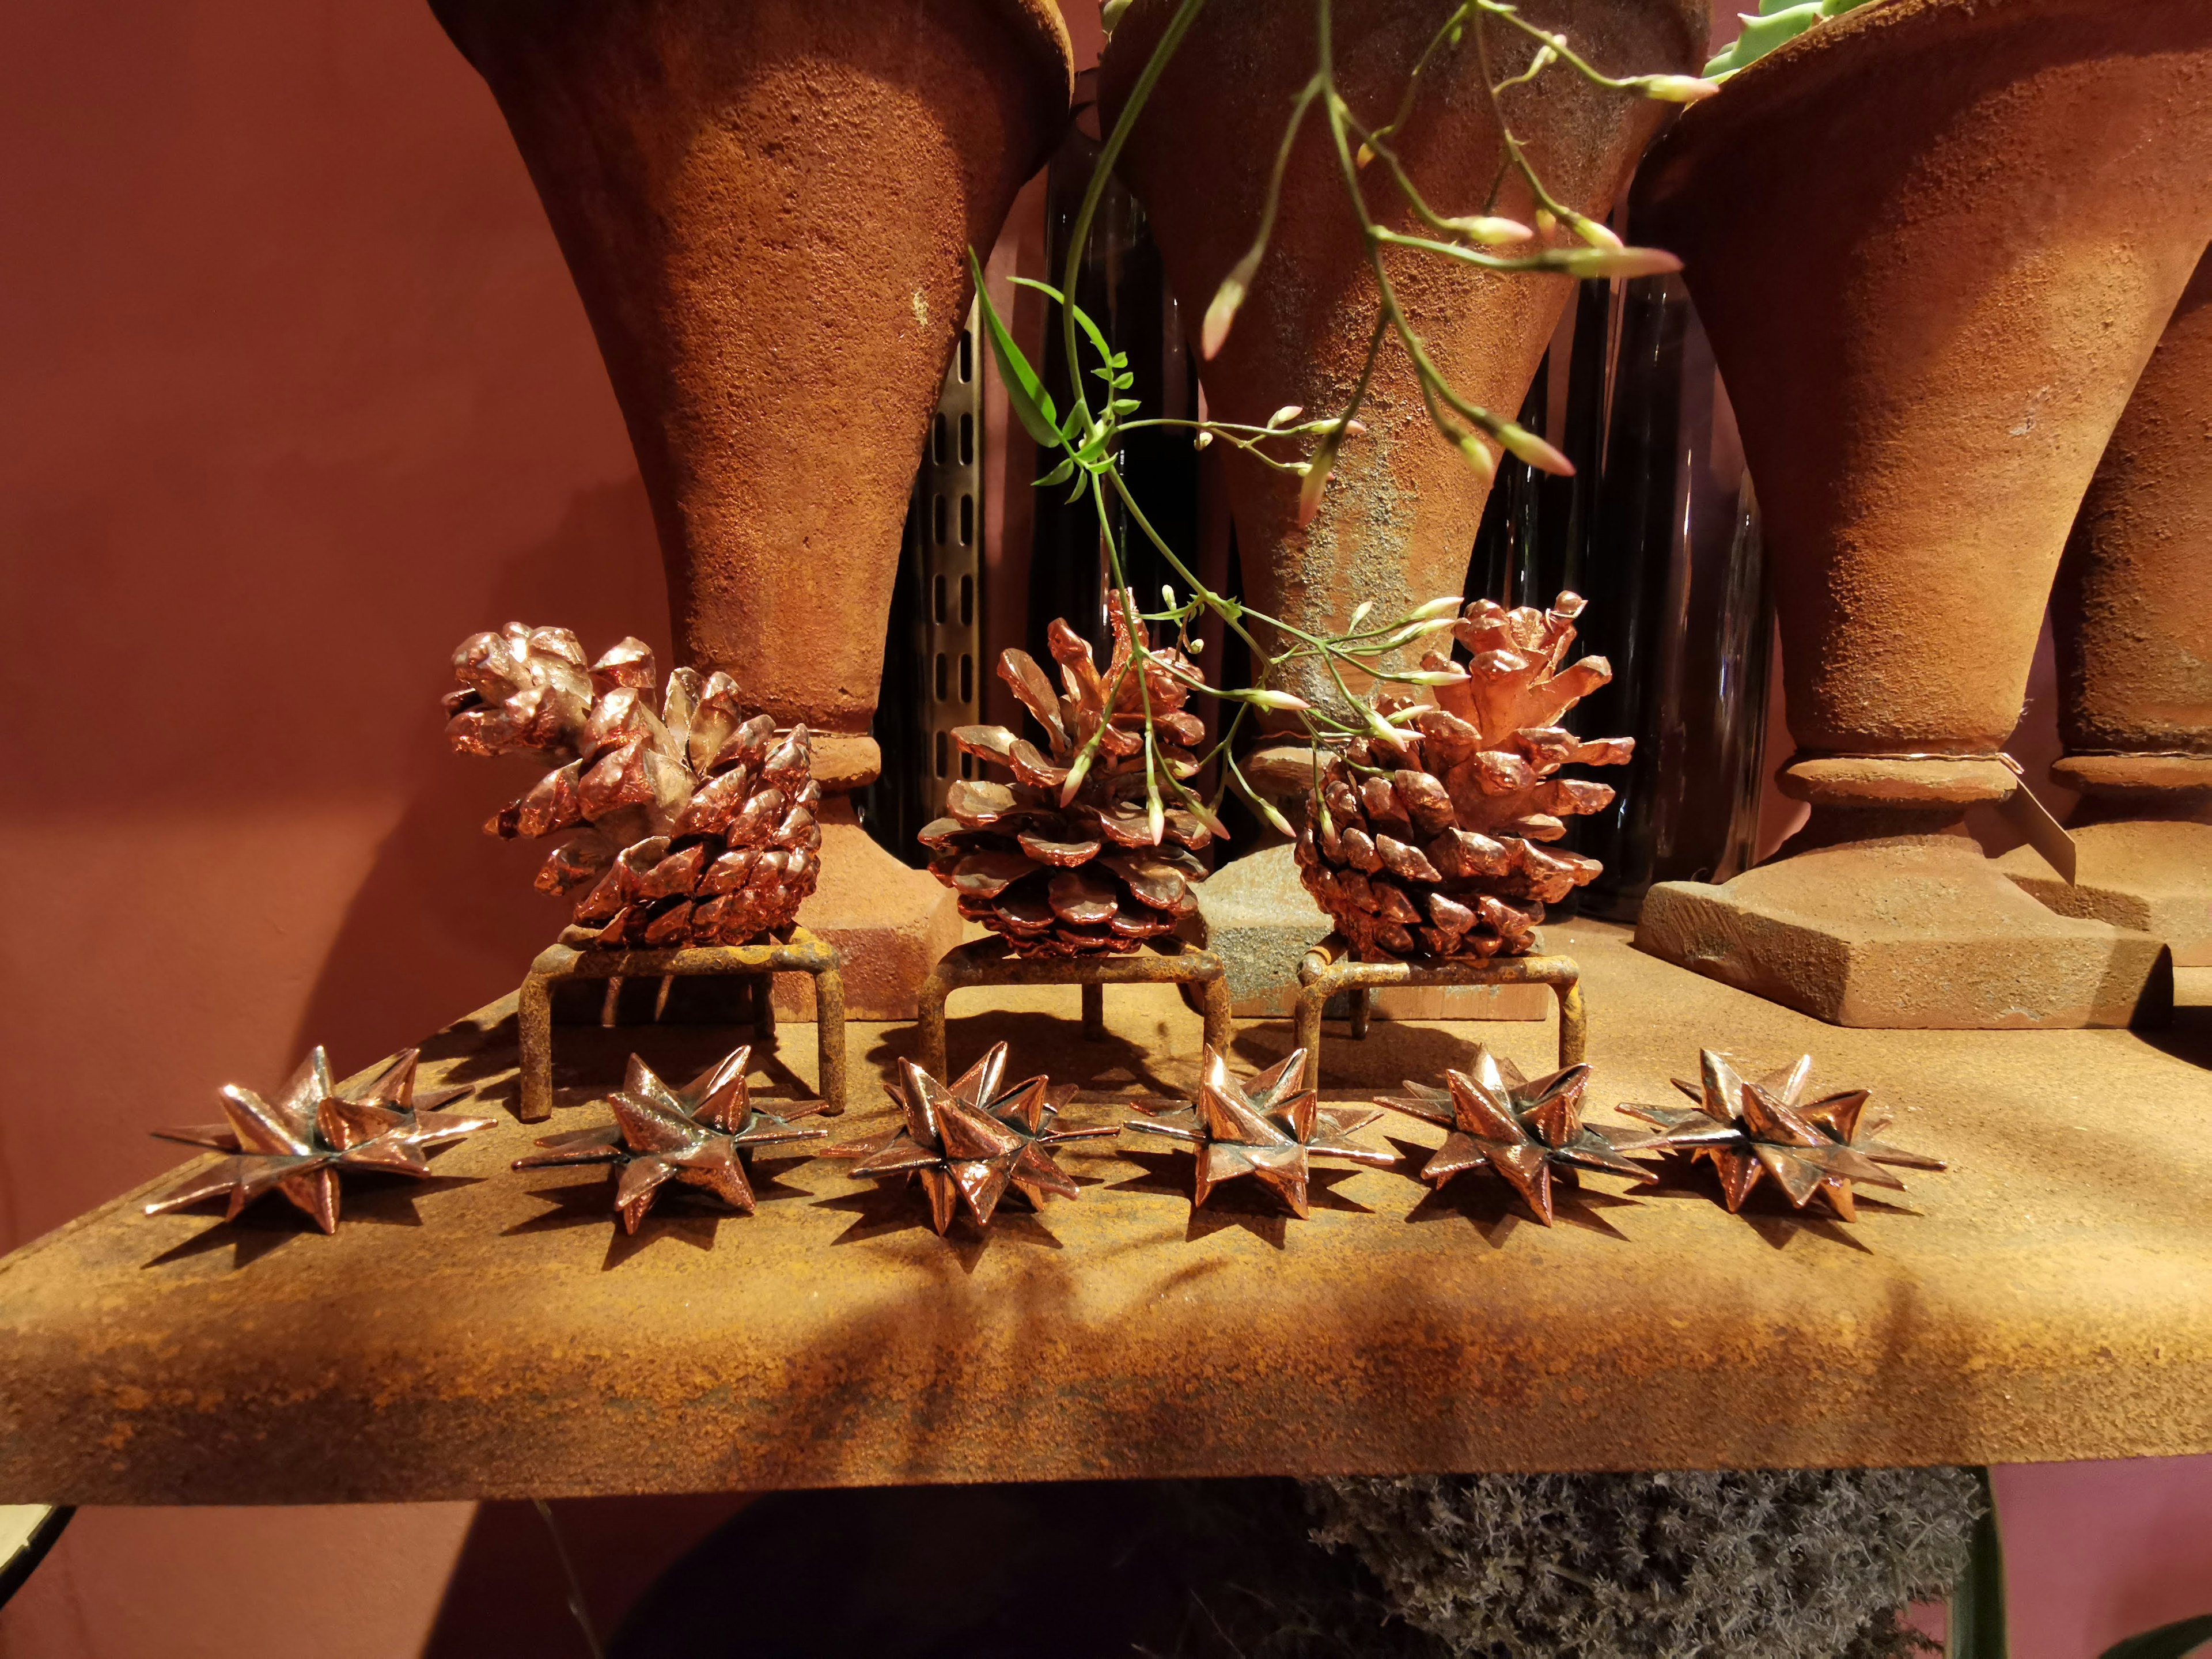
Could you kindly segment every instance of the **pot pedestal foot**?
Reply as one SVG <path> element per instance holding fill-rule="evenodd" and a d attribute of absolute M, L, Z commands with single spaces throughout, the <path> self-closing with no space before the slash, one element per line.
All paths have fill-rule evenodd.
<path fill-rule="evenodd" d="M 963 930 L 955 895 L 927 872 L 903 865 L 877 844 L 854 818 L 848 800 L 834 795 L 825 798 L 820 818 L 823 836 L 819 883 L 799 910 L 799 923 L 836 948 L 842 958 L 847 1016 L 858 1020 L 911 1020 L 917 1013 L 916 990 L 944 953 L 959 943 Z M 778 981 L 776 1011 L 783 1018 L 803 1021 L 813 1018 L 811 983 L 796 978 Z"/>
<path fill-rule="evenodd" d="M 1801 852 L 1746 872 L 1722 886 L 1679 881 L 1656 884 L 1646 897 L 1635 939 L 1642 950 L 1840 1026 L 1900 1029 L 2079 1029 L 2163 1022 L 2172 1007 L 2172 959 L 2158 939 L 2100 921 L 2060 915 L 2033 902 L 1964 835 L 1936 833 L 1843 842 Z"/>
<path fill-rule="evenodd" d="M 2176 967 L 2212 966 L 2212 823 L 2179 820 L 2117 820 L 2071 829 L 2078 854 L 2075 882 L 2069 886 L 2031 847 L 2018 848 L 1997 860 L 1997 867 L 2027 894 L 2057 915 L 2099 921 L 2156 938 L 2168 945 Z"/>
<path fill-rule="evenodd" d="M 1232 1010 L 1238 1019 L 1293 1018 L 1301 994 L 1300 966 L 1307 953 L 1333 932 L 1334 925 L 1300 882 L 1292 847 L 1285 842 L 1227 861 L 1195 890 L 1202 932 L 1199 942 L 1224 962 Z M 1388 1019 L 1540 1021 L 1550 1016 L 1553 996 L 1542 984 L 1407 984 L 1370 992 L 1373 1015 Z"/>

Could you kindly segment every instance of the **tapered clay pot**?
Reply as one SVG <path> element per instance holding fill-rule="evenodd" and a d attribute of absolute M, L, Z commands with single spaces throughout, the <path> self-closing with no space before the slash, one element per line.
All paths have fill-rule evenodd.
<path fill-rule="evenodd" d="M 520 149 L 582 296 L 639 458 L 668 571 L 679 660 L 731 672 L 764 710 L 816 729 L 817 775 L 833 791 L 866 782 L 880 763 L 870 732 L 908 495 L 950 352 L 969 300 L 965 250 L 991 248 L 1014 194 L 1054 142 L 1067 112 L 1073 64 L 1058 9 L 1042 0 L 432 0 L 441 22 L 492 88 Z M 823 880 L 799 919 L 845 951 L 848 1010 L 860 1017 L 911 1017 L 914 987 L 958 933 L 950 894 L 875 848 L 836 794 L 825 805 Z"/>
<path fill-rule="evenodd" d="M 2127 405 L 2075 521 L 2054 595 L 2052 618 L 2061 678 L 2060 732 L 2067 753 L 2051 768 L 2054 780 L 2082 793 L 2069 824 L 2078 848 L 2075 881 L 2065 882 L 2026 847 L 2002 860 L 2014 881 L 2054 911 L 2114 922 L 2165 939 L 2178 966 L 2212 965 L 2212 256 L 2200 263 Z"/>
<path fill-rule="evenodd" d="M 1657 240 L 1678 252 L 1734 402 L 1759 494 L 1784 640 L 1790 726 L 1802 747 L 1782 781 L 1815 811 L 1784 857 L 1720 887 L 1665 883 L 1647 899 L 1638 936 L 1646 948 L 1843 1024 L 1954 1027 L 2118 1024 L 2171 993 L 2155 941 L 2032 905 L 1962 833 L 1965 805 L 2010 794 L 2015 776 L 1996 759 L 2019 719 L 2035 638 L 2069 526 L 2128 396 L 2212 230 L 2212 8 L 2195 0 L 1884 0 L 1800 36 L 1687 114 L 1646 162 Z"/>
<path fill-rule="evenodd" d="M 1364 600 L 1384 618 L 1462 588 L 1490 484 L 1437 434 L 1402 346 L 1387 343 L 1358 416 L 1369 431 L 1346 444 L 1313 521 L 1298 526 L 1299 478 L 1233 452 L 1224 461 L 1246 599 L 1257 609 L 1315 634 L 1339 633 Z M 1153 90 L 1120 164 L 1150 216 L 1194 346 L 1208 302 L 1255 236 L 1269 177 L 1294 97 L 1315 72 L 1319 46 L 1312 0 L 1211 0 Z M 1317 417 L 1341 410 L 1357 383 L 1376 313 L 1377 288 L 1325 123 L 1316 107 L 1291 151 L 1271 242 L 1224 349 L 1200 371 L 1212 418 L 1257 425 L 1291 404 Z M 1387 263 L 1402 310 L 1451 384 L 1476 404 L 1515 416 L 1575 285 L 1565 276 L 1496 276 L 1431 255 L 1393 252 Z M 1505 96 L 1514 129 L 1558 200 L 1601 219 L 1669 106 L 1607 91 L 1557 68 Z M 1493 212 L 1531 223 L 1536 210 L 1517 174 L 1488 203 L 1504 155 L 1471 40 L 1423 71 L 1424 89 L 1396 148 L 1419 191 L 1442 214 Z M 1246 1006 L 1294 991 L 1298 961 L 1330 925 L 1291 877 L 1284 848 L 1247 855 L 1200 890 L 1208 937 L 1224 940 Z M 1706 0 L 1531 0 L 1522 12 L 1612 74 L 1688 72 L 1704 59 L 1709 25 Z M 1338 82 L 1357 116 L 1378 126 L 1396 111 L 1410 70 L 1448 13 L 1429 0 L 1340 0 L 1334 9 Z M 1101 58 L 1102 114 L 1114 121 L 1176 8 L 1175 0 L 1135 0 Z M 1304 743 L 1251 756 L 1248 769 L 1258 787 L 1302 795 L 1311 775 Z M 1426 234 L 1377 164 L 1363 179 L 1370 212 L 1390 229 Z M 1543 1000 L 1502 1011 L 1486 988 L 1461 988 L 1449 1007 L 1422 1015 L 1540 1017 Z M 1493 21 L 1486 34 L 1499 75 L 1527 64 L 1526 41 Z M 1328 676 L 1316 669 L 1284 687 L 1322 705 L 1340 701 Z"/>
<path fill-rule="evenodd" d="M 1312 632 L 1338 631 L 1363 599 L 1384 617 L 1461 587 L 1489 486 L 1433 428 L 1408 357 L 1395 341 L 1387 345 L 1359 416 L 1369 433 L 1346 444 L 1314 521 L 1297 526 L 1300 479 L 1237 453 L 1225 461 L 1246 597 L 1257 608 Z M 1153 90 L 1120 164 L 1150 216 L 1187 324 L 1195 331 L 1218 286 L 1252 243 L 1286 117 L 1318 60 L 1312 0 L 1211 0 Z M 1224 349 L 1200 370 L 1212 417 L 1256 425 L 1288 404 L 1316 416 L 1340 410 L 1356 384 L 1376 314 L 1376 287 L 1326 125 L 1316 106 L 1292 151 L 1272 241 Z M 1388 265 L 1404 312 L 1451 383 L 1475 404 L 1514 416 L 1574 286 L 1565 276 L 1499 276 L 1430 255 L 1393 252 Z M 1596 88 L 1556 67 L 1504 100 L 1517 133 L 1558 199 L 1600 218 L 1670 106 Z M 1448 216 L 1481 213 L 1503 155 L 1472 40 L 1432 61 L 1398 150 L 1430 204 Z M 1688 71 L 1704 58 L 1707 32 L 1706 0 L 1533 0 L 1522 12 L 1613 74 Z M 1334 8 L 1338 82 L 1357 116 L 1378 127 L 1395 112 L 1410 70 L 1448 12 L 1431 0 L 1344 0 Z M 1136 0 L 1107 45 L 1101 64 L 1102 113 L 1114 120 L 1176 7 L 1174 0 Z M 1364 175 L 1370 210 L 1389 228 L 1426 234 L 1377 164 Z M 1498 73 L 1526 64 L 1526 40 L 1492 20 L 1487 35 Z M 1517 175 L 1507 179 L 1492 211 L 1528 223 L 1536 210 Z M 1334 689 L 1321 675 L 1290 689 L 1316 701 L 1333 700 Z"/>

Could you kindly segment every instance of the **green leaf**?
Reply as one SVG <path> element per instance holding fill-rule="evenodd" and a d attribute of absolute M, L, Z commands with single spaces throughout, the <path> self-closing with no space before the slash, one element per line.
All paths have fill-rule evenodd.
<path fill-rule="evenodd" d="M 1042 293 L 1057 303 L 1065 303 L 1064 297 L 1060 290 L 1039 280 L 1021 276 L 1016 276 L 1012 279 L 1016 286 L 1025 287 Z"/>
<path fill-rule="evenodd" d="M 1976 1470 L 1985 1511 L 1975 1525 L 1966 1571 L 1954 1588 L 1949 1607 L 1948 1659 L 2008 1659 L 2003 1556 L 1995 1500 L 1986 1468 Z"/>
<path fill-rule="evenodd" d="M 1075 471 L 1076 464 L 1073 457 L 1063 457 L 1060 463 L 1046 475 L 1035 480 L 1033 487 L 1047 488 L 1057 485 L 1070 477 Z"/>
<path fill-rule="evenodd" d="M 1058 447 L 1060 439 L 1055 411 L 1048 393 L 1009 332 L 989 299 L 981 268 L 972 247 L 969 250 L 970 270 L 986 331 L 1006 389 L 1010 405 L 1033 440 L 1042 446 Z"/>
<path fill-rule="evenodd" d="M 1141 406 L 1140 401 L 1133 398 L 1116 398 L 1109 404 L 1109 413 L 1117 417 L 1136 412 Z"/>
<path fill-rule="evenodd" d="M 2179 1659 L 2212 1641 L 2212 1613 L 2163 1626 L 2123 1639 L 2104 1651 L 2099 1659 Z"/>
<path fill-rule="evenodd" d="M 1102 361 L 1111 365 L 1115 355 L 1104 335 L 1079 306 L 1071 306 L 1069 309 L 1079 325 L 1089 338 Z"/>
<path fill-rule="evenodd" d="M 1133 386 L 1134 379 L 1133 373 L 1122 372 L 1113 375 L 1111 381 L 1113 388 L 1118 390 L 1125 390 Z"/>

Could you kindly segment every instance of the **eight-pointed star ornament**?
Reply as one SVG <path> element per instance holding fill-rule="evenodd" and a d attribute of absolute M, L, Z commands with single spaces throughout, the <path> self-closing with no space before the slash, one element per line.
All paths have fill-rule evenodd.
<path fill-rule="evenodd" d="M 747 1079 L 750 1044 L 735 1049 L 679 1089 L 671 1089 L 638 1055 L 631 1055 L 622 1089 L 606 1099 L 616 1121 L 609 1126 L 545 1137 L 538 1143 L 544 1150 L 515 1161 L 517 1170 L 605 1163 L 615 1165 L 615 1205 L 626 1232 L 634 1234 L 665 1184 L 672 1180 L 710 1191 L 734 1209 L 751 1215 L 757 1204 L 743 1159 L 760 1148 L 827 1138 L 827 1129 L 793 1122 L 825 1109 L 826 1101 L 793 1103 L 780 1115 L 751 1103 Z"/>
<path fill-rule="evenodd" d="M 1676 1087 L 1698 1104 L 1690 1109 L 1624 1103 L 1619 1109 L 1659 1128 L 1643 1150 L 1686 1152 L 1714 1162 L 1728 1209 L 1737 1212 L 1764 1174 L 1773 1176 L 1794 1206 L 1802 1210 L 1817 1194 L 1845 1221 L 1856 1219 L 1853 1181 L 1902 1190 L 1905 1183 L 1882 1165 L 1942 1170 L 1943 1162 L 1896 1147 L 1872 1138 L 1891 1121 L 1887 1113 L 1867 1113 L 1868 1091 L 1854 1090 L 1803 1103 L 1813 1061 L 1809 1054 L 1753 1082 L 1744 1079 L 1730 1057 L 1709 1049 L 1700 1051 L 1700 1082 L 1674 1079 Z"/>
<path fill-rule="evenodd" d="M 1306 1053 L 1301 1048 L 1248 1080 L 1231 1075 L 1224 1055 L 1209 1047 L 1205 1050 L 1197 1099 L 1189 1106 L 1156 1110 L 1138 1103 L 1146 1116 L 1129 1120 L 1127 1128 L 1183 1142 L 1193 1149 L 1195 1163 L 1194 1206 L 1204 1206 L 1219 1182 L 1250 1175 L 1276 1191 L 1298 1218 L 1307 1218 L 1310 1158 L 1322 1155 L 1382 1167 L 1397 1163 L 1396 1154 L 1359 1145 L 1350 1136 L 1382 1115 L 1377 1109 L 1322 1105 L 1316 1092 L 1303 1086 Z"/>
<path fill-rule="evenodd" d="M 418 1097 L 413 1085 L 419 1051 L 405 1049 L 367 1080 L 339 1088 L 333 1084 L 325 1051 L 318 1046 L 274 1101 L 236 1085 L 219 1090 L 225 1122 L 155 1130 L 158 1137 L 230 1153 L 144 1207 L 149 1215 L 180 1209 L 213 1197 L 228 1196 L 227 1220 L 234 1220 L 248 1203 L 272 1189 L 279 1192 L 327 1234 L 336 1231 L 339 1217 L 339 1170 L 351 1169 L 422 1177 L 429 1173 L 426 1153 L 492 1124 L 494 1119 L 434 1109 L 468 1091 L 465 1087 L 431 1091 Z"/>
<path fill-rule="evenodd" d="M 1118 1126 L 1066 1129 L 1056 1126 L 1057 1116 L 1076 1093 L 1075 1085 L 1054 1086 L 1042 1075 L 1001 1089 L 1008 1045 L 1001 1041 L 948 1087 L 907 1059 L 900 1060 L 900 1083 L 885 1089 L 903 1112 L 904 1124 L 877 1136 L 827 1149 L 821 1156 L 854 1160 L 853 1176 L 879 1180 L 919 1178 L 927 1194 L 935 1231 L 945 1233 L 963 1201 L 977 1224 L 986 1226 L 1010 1185 L 1041 1210 L 1048 1194 L 1077 1198 L 1080 1189 L 1054 1160 L 1051 1149 L 1066 1141 L 1117 1134 Z"/>
<path fill-rule="evenodd" d="M 1420 1172 L 1422 1179 L 1438 1188 L 1455 1175 L 1487 1164 L 1513 1185 L 1544 1225 L 1553 1224 L 1552 1184 L 1553 1169 L 1594 1170 L 1644 1182 L 1656 1181 L 1655 1171 L 1622 1155 L 1656 1139 L 1649 1131 L 1587 1126 L 1581 1115 L 1590 1068 L 1580 1063 L 1531 1081 L 1511 1062 L 1479 1046 L 1470 1071 L 1447 1070 L 1443 1090 L 1407 1079 L 1406 1097 L 1377 1097 L 1377 1104 L 1446 1127 L 1447 1138 Z"/>

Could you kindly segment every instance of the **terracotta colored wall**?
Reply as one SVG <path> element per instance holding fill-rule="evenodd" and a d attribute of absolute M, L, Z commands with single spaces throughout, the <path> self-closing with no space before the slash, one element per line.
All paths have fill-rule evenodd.
<path fill-rule="evenodd" d="M 617 415 L 556 252 L 489 101 L 415 0 L 110 0 L 0 9 L 0 856 L 9 876 L 0 936 L 7 1091 L 0 1098 L 0 1247 L 18 1243 L 177 1161 L 145 1128 L 203 1115 L 216 1083 L 277 1079 L 315 1040 L 349 1069 L 511 985 L 550 923 L 520 860 L 472 829 L 507 793 L 496 769 L 445 754 L 434 707 L 447 651 L 467 631 L 510 617 L 570 623 L 590 643 L 665 629 L 648 521 Z M 0 1656 L 112 1659 L 301 1653 L 380 1659 L 421 1651 L 453 1584 L 437 1651 L 561 1653 L 541 1557 L 509 1510 L 406 1509 L 87 1512 L 0 1622 Z M 2008 1473 L 2005 1491 L 2037 1615 L 2020 1659 L 2078 1659 L 2134 1621 L 2212 1606 L 2204 1462 Z M 623 1511 L 596 1557 L 664 1555 L 712 1516 L 697 1507 Z M 339 1568 L 335 1583 L 240 1580 L 274 1552 Z M 593 1587 L 605 1616 L 622 1603 L 618 1574 Z M 506 1621 L 471 1622 L 504 1595 Z"/>

